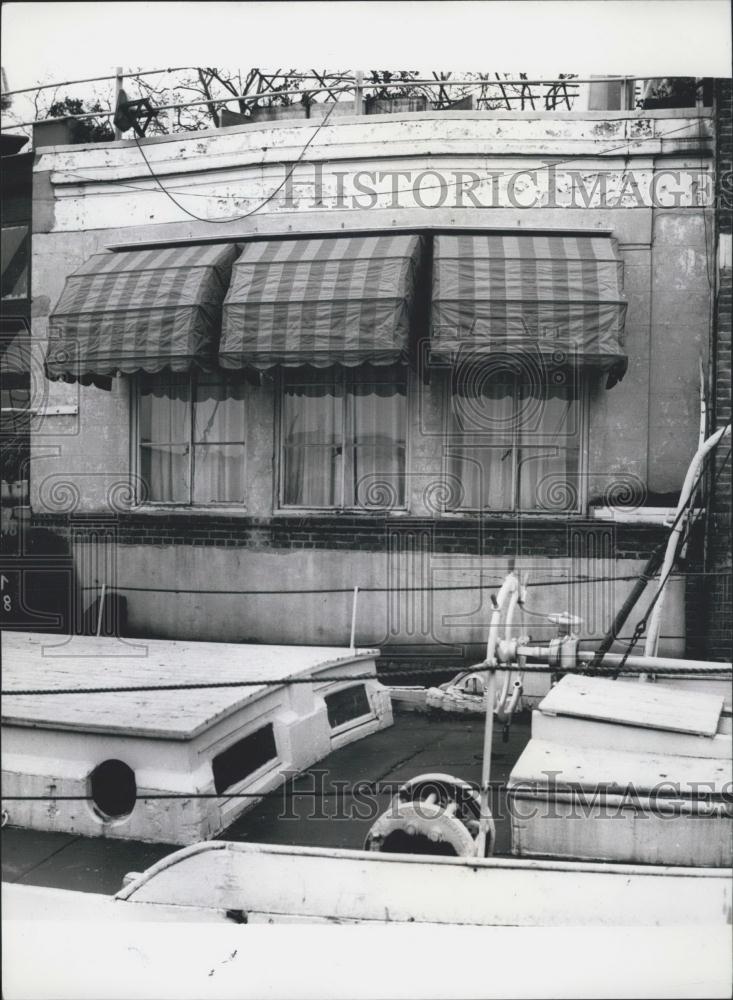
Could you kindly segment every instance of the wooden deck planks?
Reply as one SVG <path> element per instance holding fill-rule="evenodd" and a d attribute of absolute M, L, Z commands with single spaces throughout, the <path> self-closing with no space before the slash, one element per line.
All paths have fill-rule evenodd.
<path fill-rule="evenodd" d="M 612 787 L 624 790 L 631 785 L 639 796 L 659 788 L 660 797 L 672 795 L 695 798 L 703 794 L 719 796 L 728 788 L 733 778 L 733 761 L 728 760 L 615 750 L 609 747 L 597 748 L 560 745 L 532 738 L 512 770 L 509 787 L 528 785 L 553 786 L 559 790 L 570 785 L 588 789 L 603 788 L 610 791 Z"/>
<path fill-rule="evenodd" d="M 336 647 L 305 647 L 136 639 L 120 640 L 80 636 L 59 638 L 42 634 L 3 631 L 3 690 L 144 685 L 244 680 L 283 681 L 292 676 L 322 675 L 331 669 L 359 663 L 357 672 L 375 674 L 374 658 L 377 650 L 352 650 Z M 263 685 L 234 688 L 207 688 L 191 690 L 44 696 L 4 696 L 1 719 L 8 724 L 128 734 L 177 739 L 190 738 L 218 719 L 225 717 L 268 689 Z"/>
<path fill-rule="evenodd" d="M 564 715 L 664 730 L 713 736 L 717 731 L 724 700 L 722 695 L 676 690 L 651 683 L 616 681 L 602 678 L 567 675 L 548 693 L 538 708 L 545 714 Z"/>

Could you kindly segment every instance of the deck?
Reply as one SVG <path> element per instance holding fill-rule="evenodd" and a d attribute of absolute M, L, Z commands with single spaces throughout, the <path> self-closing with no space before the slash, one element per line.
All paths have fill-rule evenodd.
<path fill-rule="evenodd" d="M 361 849 L 367 832 L 400 783 L 420 773 L 436 772 L 449 773 L 468 781 L 479 781 L 483 740 L 483 720 L 402 713 L 396 716 L 394 725 L 336 751 L 270 795 L 221 833 L 218 839 L 274 844 Z M 119 890 L 126 872 L 142 870 L 177 848 L 173 845 L 85 837 L 8 827 L 2 831 L 2 879 L 7 882 L 111 894 Z M 503 743 L 499 727 L 495 732 L 492 761 L 493 807 L 497 830 L 496 854 L 510 853 L 510 830 L 502 792 L 511 770 L 530 737 L 530 715 L 523 715 L 514 720 L 507 743 Z"/>
<path fill-rule="evenodd" d="M 363 661 L 365 672 L 375 673 L 373 662 L 378 650 L 353 650 L 337 647 L 314 647 L 155 640 L 110 639 L 81 636 L 56 637 L 43 634 L 6 631 L 2 635 L 4 663 L 3 690 L 49 689 L 207 683 L 215 672 L 216 682 L 241 681 L 285 682 L 290 677 L 319 676 L 334 667 Z M 237 688 L 205 688 L 188 690 L 52 696 L 13 696 L 3 699 L 2 720 L 5 724 L 183 740 L 192 739 L 214 723 L 237 712 L 244 704 L 269 689 L 263 683 Z"/>

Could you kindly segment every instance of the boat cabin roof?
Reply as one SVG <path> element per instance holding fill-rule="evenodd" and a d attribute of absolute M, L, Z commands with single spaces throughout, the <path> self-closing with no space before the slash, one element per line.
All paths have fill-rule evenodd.
<path fill-rule="evenodd" d="M 180 690 L 50 695 L 11 695 L 3 698 L 2 719 L 4 724 L 184 740 L 193 738 L 201 731 L 273 689 L 264 683 L 312 675 L 326 681 L 334 667 L 343 669 L 350 664 L 361 664 L 353 673 L 377 674 L 374 662 L 378 650 L 353 650 L 346 648 L 248 644 L 76 636 L 58 636 L 40 633 L 3 631 L 3 690 L 55 689 L 201 683 L 243 680 L 264 682 L 253 686 Z"/>

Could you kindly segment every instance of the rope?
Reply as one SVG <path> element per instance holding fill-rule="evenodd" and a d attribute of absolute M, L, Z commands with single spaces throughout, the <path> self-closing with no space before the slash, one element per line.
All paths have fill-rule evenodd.
<path fill-rule="evenodd" d="M 350 796 L 360 796 L 368 792 L 375 795 L 385 794 L 394 795 L 402 787 L 403 781 L 364 780 L 354 785 L 343 785 L 337 781 L 333 782 L 334 791 L 289 788 L 282 785 L 275 789 L 258 792 L 241 792 L 203 793 L 199 792 L 138 794 L 135 801 L 196 800 L 224 800 L 247 799 L 264 800 L 273 798 L 292 799 L 306 796 L 311 799 L 326 799 Z M 82 801 L 95 802 L 90 795 L 40 794 L 36 795 L 2 795 L 2 802 L 47 801 Z M 592 791 L 615 795 L 621 792 L 632 798 L 636 796 L 633 789 L 621 788 L 613 783 L 599 783 Z M 725 787 L 719 792 L 702 792 L 699 797 L 704 801 L 721 801 L 725 803 L 733 801 L 733 795 Z M 589 792 L 579 783 L 563 782 L 560 791 L 585 796 Z M 490 781 L 484 787 L 490 790 L 503 791 L 506 787 L 506 782 Z M 473 791 L 481 791 L 482 785 L 477 781 L 465 781 Z M 655 795 L 656 800 L 676 799 L 675 793 L 671 792 L 666 795 Z M 320 772 L 302 772 L 298 777 L 314 776 Z M 3 810 L 3 827 L 7 821 L 7 810 Z"/>
<path fill-rule="evenodd" d="M 1 697 L 16 696 L 28 696 L 100 694 L 220 689 L 243 687 L 274 687 L 290 685 L 378 680 L 385 683 L 390 676 L 422 676 L 445 675 L 455 667 L 404 667 L 379 675 L 372 673 L 323 677 L 294 677 L 277 680 L 268 679 L 177 683 L 153 685 L 106 686 L 41 689 L 7 689 L 0 691 Z M 663 667 L 625 668 L 623 672 L 630 675 L 646 674 L 653 670 L 654 674 L 676 676 L 691 674 L 700 675 L 727 673 L 733 672 L 733 665 L 729 663 L 711 663 L 703 667 L 667 668 Z M 522 667 L 522 672 L 535 673 L 553 672 L 551 667 L 541 664 L 529 664 Z M 587 669 L 583 664 L 569 669 L 563 667 L 563 673 L 585 673 Z M 600 671 L 612 675 L 620 671 L 620 666 L 600 667 Z M 466 669 L 474 671 L 489 670 L 488 664 L 479 664 Z M 515 664 L 505 664 L 494 669 L 508 670 L 517 669 Z"/>
<path fill-rule="evenodd" d="M 353 587 L 343 588 L 310 588 L 285 590 L 281 589 L 255 590 L 147 587 L 143 586 L 129 586 L 122 584 L 114 584 L 109 587 L 119 591 L 162 593 L 246 596 L 288 596 L 328 594 L 353 594 Z M 499 586 L 504 579 L 487 581 L 472 585 L 405 587 L 359 587 L 359 593 L 383 593 L 400 594 L 422 592 L 450 592 L 482 590 L 488 586 Z M 558 579 L 528 583 L 526 587 L 546 587 L 607 582 L 626 582 L 638 579 L 637 575 Z M 80 589 L 84 592 L 100 590 L 100 584 L 84 586 Z"/>

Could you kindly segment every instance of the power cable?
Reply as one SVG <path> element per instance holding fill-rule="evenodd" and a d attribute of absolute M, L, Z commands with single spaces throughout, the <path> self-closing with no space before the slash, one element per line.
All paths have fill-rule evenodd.
<path fill-rule="evenodd" d="M 466 181 L 458 180 L 451 182 L 420 185 L 420 192 L 435 189 L 443 189 L 452 187 L 463 188 L 475 182 L 476 176 L 480 180 L 491 179 L 497 177 L 507 177 L 517 174 L 516 170 L 503 169 L 474 172 L 473 176 Z M 148 192 L 149 188 L 114 180 L 108 182 L 71 171 L 67 171 L 66 176 L 75 178 L 86 183 L 106 183 L 127 189 Z M 538 174 L 562 166 L 579 161 L 584 161 L 588 160 L 588 154 L 582 155 L 577 154 L 560 160 L 548 162 L 543 166 L 536 167 L 530 172 Z M 186 197 L 196 197 L 210 199 L 214 197 L 218 200 L 231 200 L 242 201 L 242 195 L 208 195 L 179 189 L 177 193 Z M 627 148 L 632 143 L 640 140 L 628 140 L 620 145 L 606 148 L 595 154 L 602 157 Z M 290 178 L 295 168 L 301 161 L 305 151 L 315 137 L 315 133 L 302 151 L 298 161 L 294 164 L 289 173 L 278 188 L 267 200 L 271 200 Z M 684 125 L 659 134 L 655 138 L 660 140 L 682 131 L 686 131 L 688 126 Z M 411 191 L 412 187 L 402 187 L 398 185 L 388 191 L 391 197 Z M 202 220 L 197 216 L 189 213 L 196 221 L 225 222 L 237 220 Z M 149 162 L 145 160 L 149 171 L 160 187 L 159 182 Z M 319 128 L 323 126 L 331 110 L 320 124 Z M 245 219 L 251 212 L 240 217 Z M 142 154 L 142 149 L 138 141 L 138 147 Z M 164 193 L 172 197 L 165 189 Z M 258 211 L 261 205 L 252 212 Z"/>
<path fill-rule="evenodd" d="M 133 135 L 138 150 L 144 161 L 149 172 L 162 192 L 184 213 L 194 220 L 209 223 L 226 224 L 241 221 L 252 216 L 271 201 L 287 183 L 302 160 L 307 150 L 314 140 L 321 129 L 326 125 L 337 102 L 333 102 L 330 108 L 302 148 L 299 156 L 278 186 L 259 204 L 254 208 L 242 215 L 225 218 L 217 218 L 213 219 L 201 217 L 191 212 L 176 199 L 166 188 L 157 176 L 144 152 L 137 135 Z"/>

